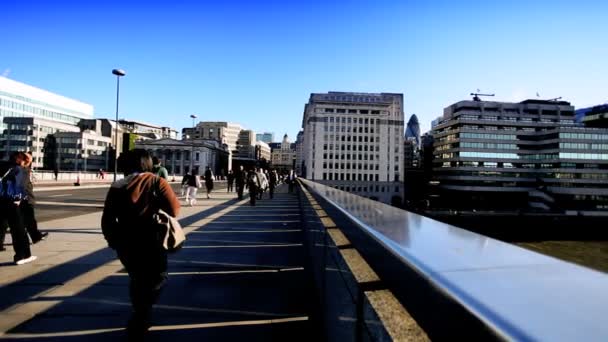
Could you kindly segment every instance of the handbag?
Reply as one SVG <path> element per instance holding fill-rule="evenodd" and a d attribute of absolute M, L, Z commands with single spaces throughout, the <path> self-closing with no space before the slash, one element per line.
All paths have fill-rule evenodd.
<path fill-rule="evenodd" d="M 178 251 L 183 245 L 186 238 L 182 228 L 177 219 L 160 209 L 153 215 L 153 219 L 159 230 L 160 243 L 163 249 L 170 253 Z"/>
<path fill-rule="evenodd" d="M 155 225 L 157 226 L 159 234 L 159 242 L 162 248 L 168 252 L 171 253 L 178 251 L 183 245 L 186 239 L 182 228 L 177 219 L 159 208 L 156 213 L 153 214 L 152 218 Z M 159 187 L 158 185 L 160 181 L 157 175 L 153 189 L 153 196 L 157 199 L 159 199 L 158 193 Z"/>

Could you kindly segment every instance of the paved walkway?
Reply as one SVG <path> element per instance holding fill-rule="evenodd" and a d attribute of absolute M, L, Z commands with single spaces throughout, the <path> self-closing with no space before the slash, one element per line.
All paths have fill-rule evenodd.
<path fill-rule="evenodd" d="M 228 341 L 237 340 L 258 341 L 315 340 L 311 335 L 309 280 L 303 268 L 304 260 L 299 204 L 296 196 L 285 192 L 284 186 L 273 200 L 261 200 L 256 207 L 250 207 L 247 200 L 237 201 L 234 194 L 214 193 L 212 199 L 200 199 L 197 207 L 183 207 L 181 222 L 188 233 L 187 245 L 179 252 L 170 256 L 170 280 L 157 306 L 148 341 Z M 33 252 L 40 259 L 31 264 L 13 267 L 11 246 L 0 254 L 0 333 L 0 339 L 35 341 L 103 341 L 124 339 L 124 325 L 129 316 L 128 279 L 112 250 L 107 248 L 99 227 L 100 212 L 65 219 L 45 222 L 41 228 L 51 232 L 49 240 L 33 246 Z"/>

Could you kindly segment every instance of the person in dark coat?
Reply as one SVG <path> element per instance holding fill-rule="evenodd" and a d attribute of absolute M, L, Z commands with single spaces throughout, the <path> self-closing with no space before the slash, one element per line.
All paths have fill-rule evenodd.
<path fill-rule="evenodd" d="M 152 174 L 152 158 L 146 150 L 137 149 L 126 152 L 125 158 L 126 166 L 125 178 L 113 183 L 107 195 L 101 222 L 103 234 L 110 248 L 114 249 L 129 275 L 130 281 L 129 287 L 133 313 L 128 323 L 127 330 L 129 340 L 142 340 L 150 325 L 150 317 L 152 309 L 168 277 L 167 268 L 167 256 L 153 224 L 153 214 L 161 209 L 171 216 L 178 216 L 180 208 L 179 202 L 168 182 L 163 178 Z"/>
<path fill-rule="evenodd" d="M 20 206 L 25 227 L 31 239 L 33 244 L 35 244 L 47 238 L 49 232 L 40 232 L 38 227 L 34 209 L 35 203 L 35 199 L 32 180 L 32 170 L 31 168 L 33 159 L 31 153 L 25 153 L 25 165 L 24 170 L 27 174 L 25 181 L 25 186 L 26 198 L 22 200 Z"/>
<path fill-rule="evenodd" d="M 214 176 L 210 168 L 211 167 L 207 167 L 205 172 L 204 175 L 205 181 L 205 185 L 207 192 L 207 198 L 210 198 L 210 195 L 213 189 L 214 183 Z"/>
<path fill-rule="evenodd" d="M 247 174 L 244 170 L 243 166 L 241 164 L 235 174 L 236 191 L 237 190 L 238 199 L 241 200 L 243 199 L 243 193 L 247 178 Z"/>
<path fill-rule="evenodd" d="M 277 184 L 278 180 L 278 175 L 276 171 L 277 170 L 271 170 L 269 173 L 269 181 L 268 179 L 269 185 L 269 195 L 270 199 L 273 199 L 274 195 L 274 190 Z"/>
<path fill-rule="evenodd" d="M 25 264 L 33 261 L 38 258 L 31 254 L 30 245 L 26 230 L 24 224 L 24 220 L 21 206 L 21 202 L 27 198 L 26 187 L 26 179 L 28 175 L 26 171 L 26 154 L 22 152 L 17 152 L 12 157 L 12 166 L 6 174 L 2 178 L 1 186 L 3 195 L 0 198 L 0 222 L 5 222 L 2 224 L 8 224 L 12 238 L 13 248 L 15 252 L 14 261 L 17 265 Z"/>
<path fill-rule="evenodd" d="M 232 170 L 229 170 L 227 177 L 227 192 L 231 192 L 234 191 L 233 186 L 235 178 L 235 175 Z"/>
<path fill-rule="evenodd" d="M 253 169 L 252 169 L 248 172 L 247 177 L 247 185 L 249 189 L 250 199 L 250 205 L 255 207 L 256 199 L 260 190 L 261 185 L 260 181 L 258 177 L 258 173 Z"/>

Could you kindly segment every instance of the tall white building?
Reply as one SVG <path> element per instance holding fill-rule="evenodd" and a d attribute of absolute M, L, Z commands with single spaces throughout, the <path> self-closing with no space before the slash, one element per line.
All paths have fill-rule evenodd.
<path fill-rule="evenodd" d="M 35 167 L 41 167 L 43 156 L 40 146 L 44 141 L 44 133 L 53 133 L 57 131 L 70 131 L 82 119 L 93 119 L 93 106 L 79 101 L 0 76 L 0 159 L 7 159 L 11 151 L 35 151 Z M 35 139 L 29 139 L 24 146 L 18 141 L 11 145 L 6 136 L 8 127 L 4 119 L 13 117 L 22 118 L 36 118 L 25 122 L 10 122 L 21 127 L 14 127 L 29 133 L 31 137 L 36 136 Z"/>
<path fill-rule="evenodd" d="M 329 92 L 310 95 L 309 101 L 305 106 L 302 125 L 304 132 L 303 157 L 304 163 L 302 172 L 305 178 L 326 183 L 341 189 L 389 202 L 401 201 L 403 174 L 403 147 L 404 125 L 403 94 L 387 93 L 371 93 Z"/>

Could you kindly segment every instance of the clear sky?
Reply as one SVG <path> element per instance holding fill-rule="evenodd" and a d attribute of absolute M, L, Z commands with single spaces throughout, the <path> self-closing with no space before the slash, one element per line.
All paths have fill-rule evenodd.
<path fill-rule="evenodd" d="M 608 102 L 608 1 L 515 0 L 509 1 L 404 1 L 179 1 L 61 1 L 3 0 L 0 12 L 0 72 L 13 79 L 92 104 L 97 117 L 114 117 L 116 82 L 110 70 L 121 67 L 128 73 L 121 81 L 120 117 L 174 127 L 179 130 L 191 124 L 190 114 L 197 114 L 200 120 L 237 122 L 249 129 L 274 132 L 277 140 L 286 132 L 293 142 L 301 124 L 303 108 L 311 92 L 343 91 L 404 93 L 406 121 L 413 112 L 418 115 L 423 133 L 429 129 L 431 120 L 442 114 L 443 108 L 457 101 L 470 98 L 469 93 L 478 89 L 496 94 L 497 101 L 517 101 L 534 97 L 549 98 L 561 96 L 578 107 Z"/>

